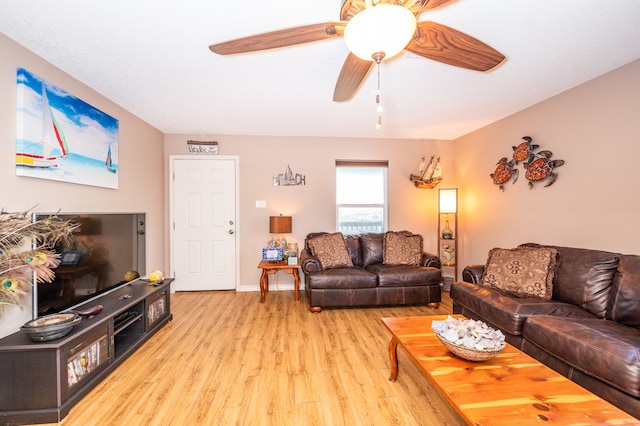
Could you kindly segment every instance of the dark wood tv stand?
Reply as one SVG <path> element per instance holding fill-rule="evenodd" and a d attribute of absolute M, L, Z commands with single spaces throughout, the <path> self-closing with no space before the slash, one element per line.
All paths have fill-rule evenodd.
<path fill-rule="evenodd" d="M 0 340 L 0 424 L 53 423 L 61 421 L 76 403 L 164 325 L 172 319 L 170 308 L 170 284 L 174 279 L 166 279 L 158 285 L 151 285 L 144 281 L 136 281 L 125 285 L 90 302 L 84 304 L 78 309 L 99 305 L 103 306 L 102 312 L 91 318 L 84 318 L 67 336 L 48 342 L 33 342 L 27 334 L 19 331 Z"/>

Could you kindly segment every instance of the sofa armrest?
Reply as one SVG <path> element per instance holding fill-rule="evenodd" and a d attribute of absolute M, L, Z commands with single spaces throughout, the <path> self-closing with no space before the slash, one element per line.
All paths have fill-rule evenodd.
<path fill-rule="evenodd" d="M 308 249 L 304 249 L 300 251 L 300 265 L 304 274 L 311 272 L 321 271 L 322 267 L 319 259 L 312 255 Z"/>
<path fill-rule="evenodd" d="M 465 267 L 462 273 L 462 277 L 463 281 L 472 283 L 476 284 L 480 284 L 484 270 L 485 265 L 479 264 L 473 264 Z"/>
<path fill-rule="evenodd" d="M 439 269 L 441 269 L 441 263 L 439 257 L 435 254 L 427 252 L 423 252 L 421 265 L 427 267 L 433 267 Z"/>

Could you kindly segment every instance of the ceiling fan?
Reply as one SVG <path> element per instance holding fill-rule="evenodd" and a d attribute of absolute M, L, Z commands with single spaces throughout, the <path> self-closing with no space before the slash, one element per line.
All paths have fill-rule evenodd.
<path fill-rule="evenodd" d="M 351 99 L 367 76 L 375 63 L 379 64 L 383 60 L 388 59 L 405 50 L 420 56 L 447 64 L 476 71 L 487 71 L 496 67 L 505 59 L 504 55 L 482 42 L 462 32 L 438 23 L 426 21 L 417 22 L 417 16 L 422 12 L 450 4 L 456 0 L 343 0 L 340 12 L 340 21 L 328 22 L 306 25 L 268 32 L 210 45 L 211 52 L 223 55 L 252 52 L 295 45 L 343 36 L 350 51 L 340 72 L 334 91 L 333 100 L 339 102 Z"/>

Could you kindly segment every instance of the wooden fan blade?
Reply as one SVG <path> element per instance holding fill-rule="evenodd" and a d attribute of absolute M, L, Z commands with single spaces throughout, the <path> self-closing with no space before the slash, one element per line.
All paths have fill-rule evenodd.
<path fill-rule="evenodd" d="M 433 9 L 452 3 L 457 0 L 407 0 L 405 5 L 411 12 L 416 13 Z"/>
<path fill-rule="evenodd" d="M 504 55 L 482 42 L 466 34 L 446 26 L 432 22 L 418 22 L 418 27 L 414 38 L 405 49 L 415 54 L 447 64 L 463 68 L 480 71 L 487 71 L 497 66 L 505 59 Z"/>
<path fill-rule="evenodd" d="M 295 45 L 332 38 L 341 35 L 344 30 L 345 23 L 341 22 L 326 22 L 324 23 L 314 24 L 284 29 L 255 35 L 210 45 L 209 47 L 212 52 L 223 55 L 251 52 Z"/>
<path fill-rule="evenodd" d="M 357 91 L 369 73 L 374 64 L 372 61 L 366 61 L 359 58 L 352 53 L 349 53 L 344 63 L 340 73 L 335 87 L 333 99 L 334 102 L 342 102 L 350 100 Z"/>
<path fill-rule="evenodd" d="M 341 7 L 340 15 L 340 19 L 344 21 L 348 21 L 349 20 L 358 13 L 366 8 L 366 4 L 367 0 L 343 0 L 343 3 Z"/>
<path fill-rule="evenodd" d="M 401 6 L 407 8 L 414 14 L 444 6 L 455 1 L 456 0 L 377 0 L 372 3 L 385 4 L 392 4 Z M 368 7 L 367 3 L 370 3 L 371 0 L 343 0 L 340 13 L 340 20 L 347 21 Z"/>

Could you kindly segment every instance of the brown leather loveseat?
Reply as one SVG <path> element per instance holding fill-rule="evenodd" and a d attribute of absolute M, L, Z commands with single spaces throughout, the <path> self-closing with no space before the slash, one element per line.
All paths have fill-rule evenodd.
<path fill-rule="evenodd" d="M 453 283 L 450 294 L 453 301 L 453 311 L 475 319 L 480 319 L 504 332 L 508 342 L 594 393 L 640 419 L 640 256 L 619 254 L 597 250 L 529 244 L 525 244 L 514 250 L 549 248 L 556 251 L 554 264 L 549 268 L 547 298 L 544 294 L 545 279 L 538 280 L 528 288 L 538 295 L 518 294 L 523 290 L 507 286 L 501 289 L 497 284 L 500 280 L 500 270 L 514 275 L 527 268 L 526 262 L 506 262 L 502 265 L 494 258 L 492 249 L 486 265 L 470 265 L 463 270 L 463 282 Z"/>
<path fill-rule="evenodd" d="M 423 252 L 421 236 L 405 231 L 397 232 L 375 233 L 345 237 L 340 233 L 331 233 L 322 232 L 308 234 L 300 258 L 301 267 L 304 274 L 305 286 L 312 312 L 320 312 L 323 307 L 341 307 L 387 305 L 424 304 L 436 308 L 441 300 L 441 279 L 440 262 L 435 254 Z"/>

